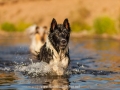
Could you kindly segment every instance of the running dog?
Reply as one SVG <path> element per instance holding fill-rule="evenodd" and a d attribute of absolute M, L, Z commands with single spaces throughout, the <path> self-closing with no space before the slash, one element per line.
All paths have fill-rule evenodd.
<path fill-rule="evenodd" d="M 40 49 L 44 44 L 46 40 L 47 32 L 47 27 L 46 26 L 42 27 L 38 27 L 37 25 L 32 25 L 34 26 L 30 26 L 27 30 L 28 35 L 29 34 L 31 40 L 30 49 L 31 53 L 35 54 L 36 56 L 38 52 L 39 54 Z"/>
<path fill-rule="evenodd" d="M 40 52 L 38 55 L 38 59 L 41 61 L 47 62 L 50 66 L 53 72 L 58 75 L 63 75 L 69 64 L 70 60 L 69 53 L 69 49 L 68 45 L 70 36 L 71 29 L 69 24 L 68 19 L 65 19 L 63 23 L 64 24 L 57 24 L 56 20 L 53 17 L 53 20 L 52 20 L 48 36 L 46 43 L 41 47 Z"/>

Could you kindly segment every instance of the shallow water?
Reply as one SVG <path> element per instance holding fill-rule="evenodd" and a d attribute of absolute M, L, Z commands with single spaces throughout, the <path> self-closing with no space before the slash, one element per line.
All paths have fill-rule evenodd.
<path fill-rule="evenodd" d="M 120 43 L 119 41 L 103 39 L 90 39 L 86 38 L 76 39 L 71 39 L 70 44 L 70 53 L 71 61 L 70 63 L 68 72 L 70 72 L 71 73 L 62 77 L 52 76 L 46 76 L 32 77 L 23 73 L 20 71 L 14 71 L 16 65 L 22 65 L 27 64 L 24 66 L 31 64 L 31 61 L 28 59 L 36 59 L 31 55 L 29 51 L 29 42 L 27 38 L 15 38 L 7 37 L 9 38 L 0 39 L 0 89 L 2 90 L 6 89 L 7 90 L 94 90 L 107 90 L 105 89 L 114 90 L 120 90 L 120 54 Z"/>

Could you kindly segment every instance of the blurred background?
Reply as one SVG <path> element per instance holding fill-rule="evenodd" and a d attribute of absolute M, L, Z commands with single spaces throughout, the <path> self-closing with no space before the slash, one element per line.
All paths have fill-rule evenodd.
<path fill-rule="evenodd" d="M 120 0 L 0 0 L 0 90 L 37 90 L 35 89 L 42 90 L 39 86 L 45 86 L 43 85 L 54 86 L 58 86 L 65 85 L 69 87 L 71 85 L 75 85 L 75 86 L 79 85 L 82 90 L 111 90 L 120 90 L 120 32 Z M 38 34 L 34 25 L 37 25 L 41 27 L 45 26 L 49 27 L 47 29 L 49 30 L 50 25 L 53 18 L 55 18 L 58 23 L 63 23 L 64 19 L 68 17 L 72 31 L 69 45 L 70 49 L 70 73 L 69 77 L 52 77 L 48 78 L 42 77 L 33 78 L 33 77 L 29 78 L 23 75 L 23 71 L 28 72 L 32 76 L 36 75 L 38 74 L 34 72 L 34 68 L 26 67 L 26 71 L 21 66 L 28 65 L 33 61 L 30 60 L 35 60 L 36 57 L 30 53 L 31 48 L 32 44 L 34 49 L 35 45 L 41 46 L 35 43 L 33 46 L 34 41 L 39 42 L 41 38 Z M 34 33 L 28 35 L 26 34 L 27 28 L 33 26 Z M 14 68 L 19 67 L 19 63 L 21 68 L 10 73 L 9 71 L 14 71 Z M 64 90 L 62 89 L 44 89 L 47 90 Z M 75 90 L 73 87 L 69 90 Z M 79 38 L 83 36 L 85 38 Z M 37 70 L 38 69 L 36 65 Z M 20 71 L 18 72 L 15 71 Z"/>
<path fill-rule="evenodd" d="M 73 1 L 67 0 L 0 0 L 0 35 L 4 36 L 5 35 L 10 34 L 7 32 L 15 32 L 20 33 L 24 31 L 25 31 L 25 29 L 31 25 L 36 24 L 40 26 L 44 26 L 45 25 L 49 28 L 52 18 L 54 18 L 59 22 L 57 23 L 62 23 L 65 18 L 68 18 L 71 25 L 72 31 L 72 36 L 96 36 L 96 35 L 106 37 L 110 36 L 111 37 L 119 39 L 120 29 L 120 0 L 71 0 Z"/>

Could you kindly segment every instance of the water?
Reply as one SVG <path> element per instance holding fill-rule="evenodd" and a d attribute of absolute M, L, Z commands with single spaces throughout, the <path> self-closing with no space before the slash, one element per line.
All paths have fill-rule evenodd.
<path fill-rule="evenodd" d="M 67 72 L 65 76 L 60 77 L 56 76 L 51 76 L 41 75 L 40 71 L 38 70 L 40 69 L 44 71 L 46 71 L 41 73 L 46 73 L 50 71 L 48 68 L 50 69 L 50 67 L 45 63 L 44 62 L 40 63 L 36 62 L 37 63 L 32 63 L 31 60 L 37 60 L 34 56 L 30 54 L 29 49 L 29 43 L 28 39 L 23 37 L 23 38 L 19 37 L 15 38 L 10 37 L 6 38 L 1 38 L 0 41 L 0 90 L 94 90 L 107 90 L 105 89 L 114 90 L 119 90 L 120 88 L 120 73 L 119 75 L 120 69 L 120 54 L 119 56 L 120 50 L 120 43 L 119 41 L 103 39 L 93 39 L 87 38 L 71 39 L 70 44 L 70 53 L 71 61 Z M 38 66 L 42 66 L 43 65 L 47 66 L 44 68 Z M 40 74 L 41 76 L 38 75 Z"/>

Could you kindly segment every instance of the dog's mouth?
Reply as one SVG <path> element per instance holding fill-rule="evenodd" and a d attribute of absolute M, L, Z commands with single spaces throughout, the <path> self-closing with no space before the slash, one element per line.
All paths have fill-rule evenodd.
<path fill-rule="evenodd" d="M 60 47 L 60 49 L 65 49 L 66 48 L 66 44 L 61 44 Z"/>
<path fill-rule="evenodd" d="M 67 45 L 67 41 L 65 39 L 61 39 L 60 44 L 60 49 L 65 49 Z"/>

